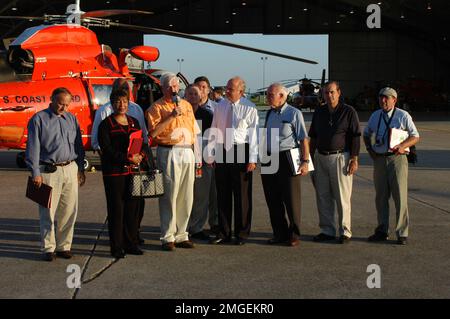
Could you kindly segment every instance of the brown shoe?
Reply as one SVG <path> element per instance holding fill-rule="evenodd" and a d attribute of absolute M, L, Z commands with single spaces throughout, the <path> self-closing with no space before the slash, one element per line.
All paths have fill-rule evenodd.
<path fill-rule="evenodd" d="M 61 257 L 65 259 L 71 259 L 73 255 L 71 252 L 72 251 L 57 251 L 56 254 L 57 257 Z"/>
<path fill-rule="evenodd" d="M 166 251 L 171 251 L 175 250 L 175 244 L 172 242 L 169 242 L 162 244 L 162 249 Z"/>
<path fill-rule="evenodd" d="M 194 243 L 192 241 L 188 240 L 184 241 L 176 243 L 175 242 L 175 247 L 180 248 L 194 248 Z"/>
<path fill-rule="evenodd" d="M 45 261 L 52 262 L 55 258 L 55 253 L 51 252 L 47 253 L 44 253 L 42 259 Z"/>
<path fill-rule="evenodd" d="M 300 240 L 295 238 L 293 238 L 288 241 L 288 246 L 294 247 L 299 245 L 300 244 Z"/>

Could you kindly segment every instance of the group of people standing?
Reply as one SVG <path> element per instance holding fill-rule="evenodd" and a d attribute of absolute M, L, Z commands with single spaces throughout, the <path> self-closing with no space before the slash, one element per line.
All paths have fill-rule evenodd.
<path fill-rule="evenodd" d="M 100 152 L 107 207 L 111 255 L 121 259 L 127 254 L 142 255 L 140 230 L 145 204 L 144 198 L 131 198 L 129 191 L 130 176 L 138 169 L 149 169 L 154 165 L 163 172 L 164 194 L 159 200 L 159 207 L 162 250 L 172 251 L 178 248 L 194 248 L 193 240 L 208 240 L 212 245 L 233 242 L 237 245 L 244 245 L 250 234 L 252 218 L 252 193 L 253 173 L 263 150 L 272 161 L 262 164 L 261 175 L 273 233 L 267 244 L 299 246 L 301 231 L 301 179 L 309 173 L 311 160 L 316 168 L 311 174 L 316 194 L 320 232 L 313 240 L 319 242 L 338 239 L 338 243 L 347 244 L 352 237 L 351 224 L 351 203 L 353 176 L 358 169 L 361 133 L 358 115 L 354 108 L 342 102 L 339 82 L 329 81 L 322 90 L 326 104 L 315 109 L 310 128 L 307 132 L 302 112 L 287 103 L 288 93 L 283 85 L 274 82 L 267 90 L 267 100 L 270 107 L 264 122 L 264 130 L 259 130 L 259 116 L 254 104 L 244 97 L 245 81 L 237 76 L 229 80 L 225 89 L 225 98 L 217 103 L 209 99 L 210 87 L 208 77 L 200 76 L 186 89 L 184 98 L 178 98 L 179 81 L 175 74 L 169 73 L 160 78 L 163 96 L 144 113 L 138 105 L 130 101 L 130 88 L 125 80 L 119 79 L 114 82 L 109 102 L 97 110 L 92 131 L 92 147 Z M 34 183 L 38 188 L 42 182 L 54 187 L 51 209 L 39 206 L 42 246 L 45 260 L 52 261 L 56 255 L 71 258 L 71 245 L 77 210 L 78 187 L 85 182 L 83 164 L 84 154 L 79 126 L 75 117 L 66 111 L 72 97 L 68 89 L 58 88 L 53 93 L 49 108 L 37 113 L 29 122 L 26 158 Z M 380 110 L 373 113 L 363 134 L 363 140 L 374 164 L 374 180 L 378 226 L 369 241 L 388 240 L 389 218 L 389 197 L 393 197 L 396 207 L 397 224 L 396 228 L 397 242 L 405 245 L 408 233 L 407 182 L 408 171 L 407 150 L 419 141 L 419 135 L 410 115 L 406 112 L 395 107 L 398 93 L 391 88 L 384 88 L 379 93 Z M 131 133 L 142 131 L 144 142 L 141 153 L 129 155 L 127 151 Z M 408 132 L 408 137 L 397 145 L 389 145 L 390 131 L 393 127 Z M 292 149 L 299 149 L 300 158 L 296 171 L 292 171 Z M 157 144 L 155 164 L 149 144 Z M 262 170 L 275 162 L 279 163 L 276 170 Z M 54 227 L 55 213 L 60 215 L 55 233 Z M 207 222 L 215 238 L 203 229 Z"/>

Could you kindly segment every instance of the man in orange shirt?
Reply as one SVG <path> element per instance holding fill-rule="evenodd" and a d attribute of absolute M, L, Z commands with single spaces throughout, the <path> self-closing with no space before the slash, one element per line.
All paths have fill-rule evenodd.
<path fill-rule="evenodd" d="M 164 184 L 165 192 L 163 196 L 159 198 L 159 205 L 161 225 L 161 240 L 163 250 L 172 251 L 175 247 L 184 248 L 194 248 L 193 244 L 189 239 L 187 229 L 193 202 L 193 192 L 195 177 L 195 167 L 194 144 L 196 144 L 196 136 L 200 131 L 196 123 L 192 107 L 188 101 L 178 98 L 179 86 L 179 81 L 175 74 L 167 73 L 161 77 L 161 84 L 164 96 L 152 104 L 146 113 L 150 135 L 158 145 L 157 152 L 157 165 L 164 173 Z M 200 155 L 196 161 L 201 163 Z"/>

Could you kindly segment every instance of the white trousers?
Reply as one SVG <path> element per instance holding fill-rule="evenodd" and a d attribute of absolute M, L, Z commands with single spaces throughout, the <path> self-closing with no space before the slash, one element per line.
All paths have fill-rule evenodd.
<path fill-rule="evenodd" d="M 195 158 L 192 149 L 188 148 L 177 148 L 157 147 L 157 160 L 158 168 L 162 170 L 164 174 L 164 195 L 159 198 L 159 204 L 161 231 L 161 235 L 160 239 L 162 243 L 175 242 L 181 242 L 189 239 L 187 229 L 193 203 L 193 195 L 195 175 Z"/>

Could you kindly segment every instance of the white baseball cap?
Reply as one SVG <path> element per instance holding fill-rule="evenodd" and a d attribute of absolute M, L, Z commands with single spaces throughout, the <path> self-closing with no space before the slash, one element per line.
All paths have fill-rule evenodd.
<path fill-rule="evenodd" d="M 397 93 L 394 89 L 389 87 L 384 87 L 386 88 L 381 89 L 379 93 L 379 96 L 391 96 L 397 98 Z"/>

